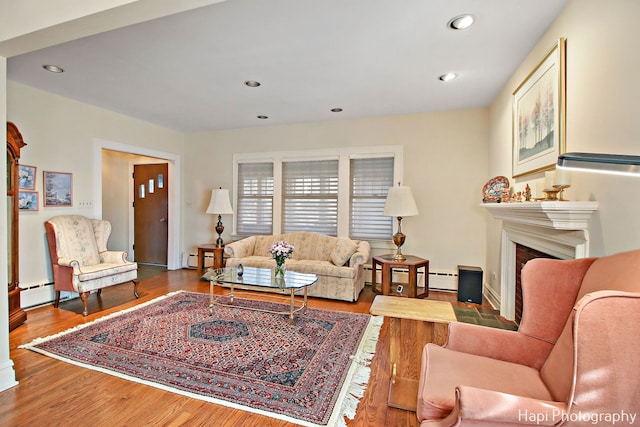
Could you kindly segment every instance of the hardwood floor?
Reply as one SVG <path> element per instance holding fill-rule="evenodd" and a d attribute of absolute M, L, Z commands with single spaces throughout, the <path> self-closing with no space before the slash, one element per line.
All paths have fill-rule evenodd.
<path fill-rule="evenodd" d="M 19 385 L 0 393 L 0 425 L 5 426 L 175 426 L 252 426 L 288 427 L 294 424 L 186 397 L 62 362 L 18 347 L 36 338 L 48 336 L 177 290 L 208 292 L 208 282 L 200 281 L 196 271 L 183 269 L 164 273 L 141 280 L 139 285 L 140 299 L 134 300 L 132 285 L 126 284 L 104 289 L 101 296 L 91 295 L 89 299 L 89 316 L 81 317 L 82 305 L 79 299 L 63 302 L 58 310 L 50 305 L 30 310 L 25 324 L 10 333 L 10 351 Z M 355 419 L 348 422 L 348 426 L 382 426 L 413 427 L 418 425 L 415 413 L 386 407 L 389 384 L 389 338 L 388 321 L 382 328 L 375 356 L 372 362 L 369 387 L 359 405 Z M 375 295 L 367 285 L 357 303 L 350 303 L 310 298 L 309 307 L 367 313 Z M 430 299 L 446 300 L 456 304 L 455 293 L 431 292 Z"/>

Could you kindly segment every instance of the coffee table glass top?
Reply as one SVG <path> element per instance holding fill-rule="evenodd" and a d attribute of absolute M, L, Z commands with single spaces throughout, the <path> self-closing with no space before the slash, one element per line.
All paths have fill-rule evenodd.
<path fill-rule="evenodd" d="M 202 278 L 213 282 L 237 285 L 244 285 L 264 287 L 279 289 L 301 289 L 316 283 L 318 279 L 315 274 L 300 273 L 286 270 L 284 279 L 275 279 L 273 270 L 265 268 L 243 267 L 243 273 L 240 277 L 236 267 L 226 267 L 221 269 L 213 269 L 204 274 Z"/>

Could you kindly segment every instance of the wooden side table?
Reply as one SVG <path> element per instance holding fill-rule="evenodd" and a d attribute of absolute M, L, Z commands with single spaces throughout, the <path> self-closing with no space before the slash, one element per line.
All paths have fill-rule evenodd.
<path fill-rule="evenodd" d="M 224 262 L 224 246 L 218 247 L 214 244 L 206 244 L 198 246 L 198 271 L 200 274 L 204 273 L 205 267 L 204 259 L 205 257 L 205 253 L 213 253 L 213 268 L 216 269 L 223 268 L 225 263 Z"/>
<path fill-rule="evenodd" d="M 377 295 L 374 300 L 370 309 L 371 314 L 389 317 L 390 323 L 390 364 L 391 376 L 388 400 L 388 406 L 416 412 L 420 370 L 423 347 L 428 343 L 442 345 L 446 342 L 448 333 L 448 324 L 456 319 L 455 313 L 451 304 L 445 301 L 411 299 Z"/>
<path fill-rule="evenodd" d="M 385 295 L 390 295 L 391 291 L 392 277 L 394 268 L 402 268 L 408 270 L 408 297 L 413 298 L 423 298 L 428 297 L 429 291 L 429 260 L 410 255 L 406 255 L 406 260 L 402 261 L 393 260 L 393 253 L 388 255 L 374 256 L 372 259 L 372 288 L 375 293 Z M 425 291 L 419 295 L 417 288 L 417 273 L 419 268 L 424 268 L 424 279 Z M 380 265 L 381 275 L 381 289 L 377 288 L 376 278 L 377 266 Z M 398 296 L 404 296 L 399 293 Z"/>

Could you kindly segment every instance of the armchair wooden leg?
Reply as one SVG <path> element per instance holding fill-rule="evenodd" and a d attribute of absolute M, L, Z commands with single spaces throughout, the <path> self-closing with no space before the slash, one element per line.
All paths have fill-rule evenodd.
<path fill-rule="evenodd" d="M 137 290 L 137 288 L 139 281 L 138 279 L 135 279 L 131 281 L 134 283 L 134 295 L 137 300 L 140 296 Z"/>
<path fill-rule="evenodd" d="M 55 291 L 54 307 L 57 308 L 59 307 L 60 299 L 60 292 L 62 291 Z"/>
<path fill-rule="evenodd" d="M 100 296 L 101 296 L 102 292 L 102 289 L 98 289 L 97 291 L 97 295 Z"/>
<path fill-rule="evenodd" d="M 88 314 L 88 298 L 90 294 L 90 292 L 83 292 L 79 294 L 83 304 L 83 316 L 87 316 Z"/>

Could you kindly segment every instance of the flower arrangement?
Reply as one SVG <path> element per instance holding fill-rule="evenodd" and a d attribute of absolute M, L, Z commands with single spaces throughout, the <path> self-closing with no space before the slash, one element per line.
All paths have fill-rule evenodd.
<path fill-rule="evenodd" d="M 284 278 L 284 264 L 286 259 L 291 257 L 294 251 L 294 245 L 289 243 L 285 241 L 277 241 L 270 246 L 269 251 L 276 262 L 276 266 L 275 273 L 276 278 Z"/>

